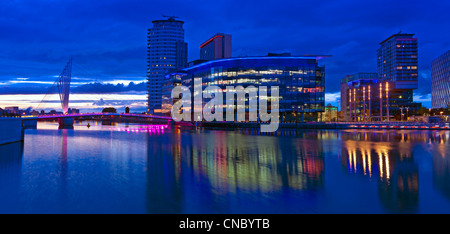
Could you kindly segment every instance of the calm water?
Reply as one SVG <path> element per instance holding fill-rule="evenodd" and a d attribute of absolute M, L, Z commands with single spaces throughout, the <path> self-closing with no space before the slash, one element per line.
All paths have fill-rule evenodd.
<path fill-rule="evenodd" d="M 57 130 L 57 124 L 40 123 L 37 130 L 26 130 L 25 144 L 17 143 L 0 146 L 0 213 L 450 213 L 450 132 L 440 131 L 375 131 L 365 130 L 287 131 L 278 136 L 259 135 L 254 131 L 184 130 L 165 128 L 165 126 L 131 125 L 102 126 L 94 121 L 88 129 L 85 122 L 76 126 L 74 130 Z"/>

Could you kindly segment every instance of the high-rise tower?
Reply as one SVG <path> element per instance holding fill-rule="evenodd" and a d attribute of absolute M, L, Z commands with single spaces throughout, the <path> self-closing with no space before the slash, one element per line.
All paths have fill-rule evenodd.
<path fill-rule="evenodd" d="M 393 117 L 401 114 L 402 108 L 409 108 L 409 113 L 413 113 L 419 109 L 421 105 L 413 102 L 413 90 L 418 89 L 418 45 L 417 38 L 414 38 L 414 34 L 409 34 L 400 32 L 392 35 L 380 43 L 380 45 L 377 51 L 377 71 L 379 80 L 383 83 L 382 85 L 383 89 L 388 89 L 388 96 L 385 97 L 388 102 L 388 106 L 386 115 Z"/>
<path fill-rule="evenodd" d="M 148 113 L 153 114 L 157 114 L 161 112 L 161 86 L 165 76 L 168 72 L 181 69 L 187 66 L 187 44 L 184 40 L 184 31 L 183 26 L 184 22 L 179 20 L 175 20 L 176 16 L 171 16 L 164 20 L 156 20 L 152 21 L 153 27 L 148 30 L 148 51 L 147 66 L 148 88 Z"/>

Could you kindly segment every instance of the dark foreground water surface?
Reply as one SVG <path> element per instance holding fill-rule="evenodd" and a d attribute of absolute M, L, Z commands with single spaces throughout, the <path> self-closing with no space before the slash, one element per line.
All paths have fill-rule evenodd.
<path fill-rule="evenodd" d="M 26 130 L 24 144 L 17 143 L 0 146 L 0 213 L 450 213 L 450 131 L 398 130 L 316 130 L 282 131 L 278 136 L 258 135 L 256 131 L 242 130 L 231 131 L 213 130 L 181 130 L 163 126 L 121 124 L 114 126 L 103 126 L 93 121 L 88 129 L 85 122 L 75 126 L 75 130 L 57 130 L 57 124 L 39 123 L 38 130 Z"/>

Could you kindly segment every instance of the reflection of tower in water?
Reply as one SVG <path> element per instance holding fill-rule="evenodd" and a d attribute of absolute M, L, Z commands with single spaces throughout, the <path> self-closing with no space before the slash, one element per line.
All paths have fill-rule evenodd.
<path fill-rule="evenodd" d="M 342 135 L 343 142 L 341 162 L 347 169 L 350 173 L 377 178 L 379 195 L 381 201 L 387 209 L 393 212 L 414 212 L 418 204 L 418 169 L 413 158 L 411 146 L 411 141 L 403 134 L 394 133 L 392 134 L 382 134 L 362 132 L 348 132 Z"/>
<path fill-rule="evenodd" d="M 450 199 L 450 146 L 448 143 L 448 141 L 450 134 L 448 131 L 434 138 L 436 143 L 439 142 L 434 149 L 432 162 L 433 166 L 433 184 L 435 188 L 443 194 L 446 198 Z"/>
<path fill-rule="evenodd" d="M 179 180 L 180 172 L 180 164 L 181 136 L 177 129 L 173 129 L 171 134 L 154 135 L 150 130 L 147 135 L 147 185 L 146 212 L 149 213 L 161 214 L 166 213 L 181 213 L 182 205 L 182 195 L 181 184 Z"/>
<path fill-rule="evenodd" d="M 61 194 L 60 193 L 61 199 L 58 200 L 62 202 L 61 203 L 60 206 L 63 207 L 67 206 L 68 196 L 67 184 L 68 180 L 68 136 L 69 130 L 72 134 L 74 132 L 73 131 L 66 129 L 61 129 L 61 152 L 59 158 L 59 166 L 58 170 L 59 180 L 61 184 L 57 186 L 60 188 Z M 66 208 L 62 208 L 63 210 Z"/>

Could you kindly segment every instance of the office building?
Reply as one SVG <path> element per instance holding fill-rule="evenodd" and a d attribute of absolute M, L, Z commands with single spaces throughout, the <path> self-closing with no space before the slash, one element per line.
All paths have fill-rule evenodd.
<path fill-rule="evenodd" d="M 431 66 L 431 87 L 432 107 L 433 109 L 444 108 L 450 108 L 450 50 L 449 50 L 432 61 Z"/>
<path fill-rule="evenodd" d="M 323 116 L 323 121 L 326 122 L 336 122 L 338 119 L 338 107 L 334 106 L 333 106 L 330 104 L 329 104 L 325 106 L 325 110 Z"/>
<path fill-rule="evenodd" d="M 11 106 L 9 107 L 5 107 L 5 109 L 4 109 L 7 113 L 12 114 L 18 114 L 20 113 L 19 108 L 20 107 L 15 106 Z"/>
<path fill-rule="evenodd" d="M 179 98 L 171 98 L 173 88 L 177 86 L 182 85 L 182 78 L 186 73 L 182 71 L 178 71 L 180 72 L 174 72 L 170 73 L 165 76 L 165 79 L 162 85 L 162 105 L 161 114 L 165 116 L 171 116 L 171 111 L 173 104 L 179 100 Z"/>
<path fill-rule="evenodd" d="M 161 101 L 162 84 L 164 81 L 164 75 L 170 71 L 181 69 L 187 66 L 187 44 L 184 40 L 184 36 L 183 21 L 177 20 L 172 16 L 165 20 L 158 20 L 152 21 L 153 27 L 148 30 L 148 54 L 147 66 L 148 88 L 148 113 L 153 114 L 161 113 L 161 109 L 162 99 Z"/>
<path fill-rule="evenodd" d="M 182 85 L 190 88 L 193 92 L 194 78 L 202 78 L 202 87 L 203 91 L 207 86 L 219 86 L 224 92 L 227 86 L 242 86 L 245 88 L 251 85 L 257 87 L 266 85 L 269 92 L 271 86 L 279 86 L 279 105 L 280 121 L 284 122 L 315 121 L 320 121 L 325 108 L 324 100 L 325 68 L 318 65 L 318 60 L 326 56 L 292 56 L 287 54 L 286 56 L 270 56 L 244 57 L 221 59 L 204 62 L 184 69 L 179 72 L 175 72 L 168 77 L 181 76 Z M 246 113 L 249 113 L 248 100 L 246 102 Z M 170 99 L 169 91 L 164 98 Z M 209 100 L 204 99 L 203 105 Z M 166 113 L 171 112 L 167 108 Z M 271 96 L 270 91 L 267 96 Z"/>
<path fill-rule="evenodd" d="M 414 38 L 414 34 L 410 34 L 399 32 L 382 41 L 377 51 L 377 69 L 378 77 L 381 82 L 387 82 L 390 84 L 389 89 L 389 118 L 399 118 L 402 108 L 409 108 L 410 113 L 414 113 L 421 107 L 421 103 L 413 103 L 413 90 L 418 89 L 418 45 L 417 38 Z"/>
<path fill-rule="evenodd" d="M 228 34 L 218 33 L 200 45 L 200 59 L 203 60 L 213 60 L 218 59 L 229 58 L 232 56 L 231 53 L 231 35 Z"/>
<path fill-rule="evenodd" d="M 385 87 L 382 87 L 382 91 L 380 94 L 380 83 L 377 73 L 355 73 L 357 74 L 348 75 L 341 80 L 341 110 L 344 121 L 373 121 L 380 120 L 380 109 L 387 111 L 386 107 L 382 107 L 386 105 L 386 98 Z M 382 104 L 380 106 L 380 99 Z M 381 93 L 381 100 L 380 98 Z"/>

